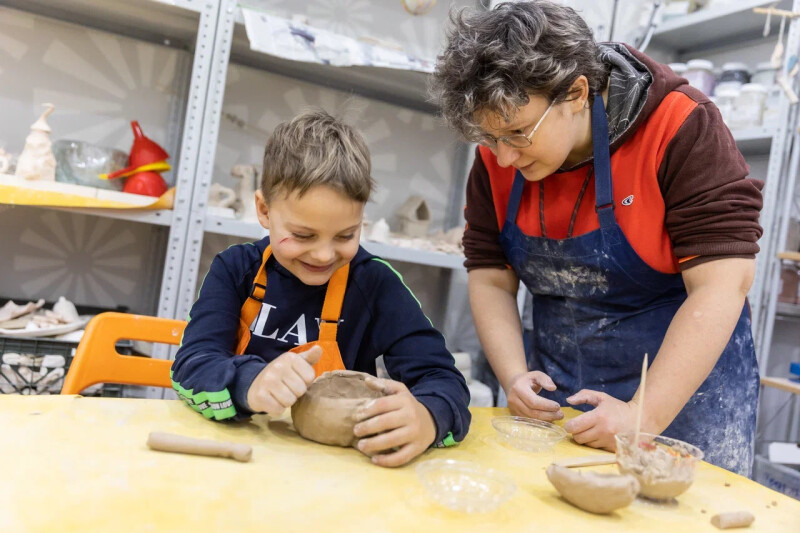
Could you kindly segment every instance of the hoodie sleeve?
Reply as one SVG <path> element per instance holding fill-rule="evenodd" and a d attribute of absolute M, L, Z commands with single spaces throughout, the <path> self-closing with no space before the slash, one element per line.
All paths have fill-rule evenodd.
<path fill-rule="evenodd" d="M 241 306 L 252 277 L 248 278 L 246 260 L 243 247 L 233 247 L 215 257 L 201 287 L 197 300 L 192 307 L 186 329 L 171 371 L 173 388 L 188 405 L 208 418 L 218 420 L 246 418 L 252 414 L 246 402 L 247 392 L 254 378 L 266 365 L 264 360 L 254 355 L 234 356 L 237 338 Z"/>
<path fill-rule="evenodd" d="M 666 225 L 682 270 L 707 261 L 730 257 L 753 258 L 759 249 L 757 242 L 763 233 L 759 221 L 759 212 L 762 206 L 762 182 L 748 177 L 749 169 L 719 111 L 705 96 L 691 88 L 683 88 L 682 91 L 699 104 L 689 115 L 668 146 L 658 172 L 658 177 L 666 208 Z"/>
<path fill-rule="evenodd" d="M 446 348 L 444 337 L 433 326 L 422 310 L 419 302 L 403 281 L 402 276 L 385 261 L 374 257 L 366 266 L 372 274 L 362 277 L 369 285 L 357 284 L 368 304 L 371 315 L 371 325 L 366 339 L 384 359 L 385 364 L 391 378 L 405 384 L 420 403 L 428 409 L 434 420 L 436 427 L 434 446 L 451 446 L 464 439 L 469 428 L 471 417 L 468 407 L 470 396 L 465 380 L 456 368 L 453 356 Z"/>

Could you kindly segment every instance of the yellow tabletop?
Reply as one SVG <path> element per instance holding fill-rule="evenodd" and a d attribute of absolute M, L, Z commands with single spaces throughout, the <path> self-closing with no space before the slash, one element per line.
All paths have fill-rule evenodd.
<path fill-rule="evenodd" d="M 560 498 L 545 477 L 544 468 L 555 459 L 598 453 L 565 440 L 546 454 L 512 450 L 497 441 L 491 423 L 492 416 L 508 413 L 505 409 L 474 409 L 470 434 L 460 445 L 446 449 L 433 449 L 402 469 L 384 469 L 373 465 L 357 451 L 307 442 L 295 433 L 289 420 L 270 421 L 262 415 L 249 422 L 226 424 L 210 422 L 179 401 L 95 398 L 75 396 L 1 396 L 0 401 L 0 477 L 0 532 L 172 531 L 347 532 L 584 531 L 716 531 L 709 519 L 716 512 L 747 509 L 757 517 L 751 531 L 800 532 L 800 502 L 721 469 L 702 463 L 693 486 L 672 505 L 659 505 L 640 500 L 609 516 L 596 516 L 574 508 Z M 513 497 L 496 511 L 471 515 L 449 510 L 429 500 L 415 473 L 415 465 L 432 457 L 472 461 L 501 470 L 514 479 L 518 487 Z M 248 464 L 229 460 L 150 451 L 145 444 L 149 431 L 166 431 L 189 436 L 252 443 L 253 459 Z"/>

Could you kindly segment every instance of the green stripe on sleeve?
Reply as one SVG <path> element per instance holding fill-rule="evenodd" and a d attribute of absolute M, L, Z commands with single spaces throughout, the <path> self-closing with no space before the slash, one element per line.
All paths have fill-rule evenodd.
<path fill-rule="evenodd" d="M 227 388 L 216 392 L 199 392 L 195 394 L 192 389 L 185 389 L 177 382 L 171 379 L 172 386 L 176 391 L 181 399 L 185 401 L 191 408 L 200 413 L 208 419 L 223 420 L 231 418 L 236 415 L 236 410 L 234 406 L 229 392 Z"/>
<path fill-rule="evenodd" d="M 400 280 L 403 285 L 408 291 L 420 307 L 422 309 L 421 303 L 411 290 L 405 283 L 402 275 L 396 270 L 391 266 L 391 264 L 381 258 L 373 257 L 372 260 L 376 261 L 383 264 L 389 268 Z M 427 315 L 424 315 L 431 325 L 433 328 L 433 323 Z"/>

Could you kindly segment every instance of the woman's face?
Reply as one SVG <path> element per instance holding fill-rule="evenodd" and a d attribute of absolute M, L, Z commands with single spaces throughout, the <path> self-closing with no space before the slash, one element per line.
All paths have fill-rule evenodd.
<path fill-rule="evenodd" d="M 489 112 L 478 115 L 478 121 L 483 132 L 497 138 L 521 134 L 529 138 L 532 143 L 528 147 L 513 147 L 499 139 L 496 143 L 489 143 L 488 147 L 496 156 L 498 164 L 502 167 L 513 167 L 519 170 L 527 181 L 539 181 L 552 174 L 562 167 L 573 152 L 580 151 L 581 135 L 585 135 L 586 123 L 578 119 L 585 108 L 586 99 L 581 95 L 555 104 L 548 110 L 550 102 L 546 97 L 539 95 L 531 95 L 528 103 L 520 108 L 508 121 L 498 113 Z"/>

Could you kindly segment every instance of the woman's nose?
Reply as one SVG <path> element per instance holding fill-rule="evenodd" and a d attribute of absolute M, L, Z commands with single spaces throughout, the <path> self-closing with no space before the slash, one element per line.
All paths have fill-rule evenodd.
<path fill-rule="evenodd" d="M 497 143 L 496 154 L 497 162 L 503 168 L 511 166 L 519 157 L 520 153 L 518 149 L 506 145 L 506 143 L 500 141 Z"/>

